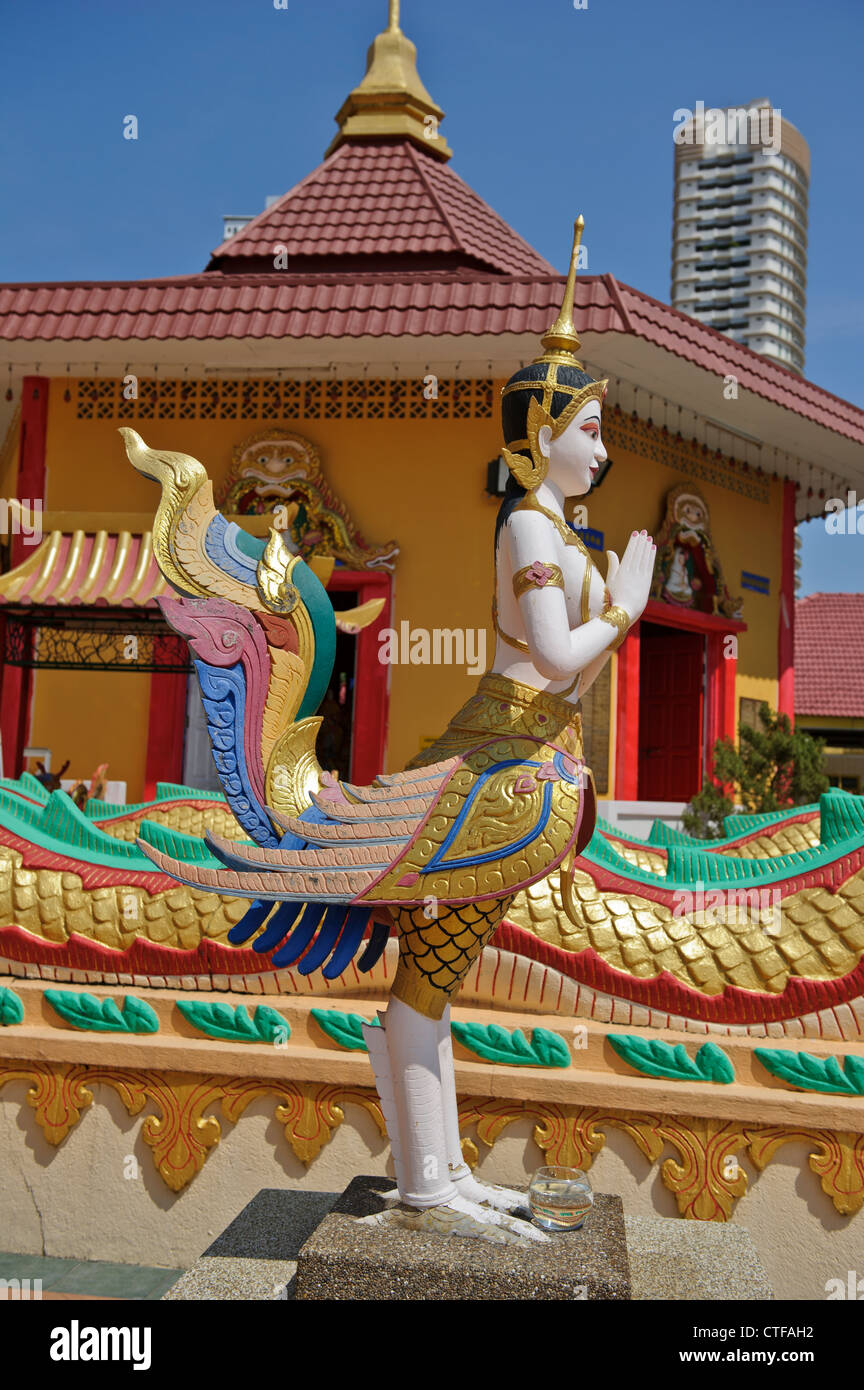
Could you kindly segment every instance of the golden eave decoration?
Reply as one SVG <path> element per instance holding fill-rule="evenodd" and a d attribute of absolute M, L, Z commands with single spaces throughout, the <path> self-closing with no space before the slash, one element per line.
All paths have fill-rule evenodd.
<path fill-rule="evenodd" d="M 48 534 L 18 566 L 0 577 L 0 606 L 19 604 L 53 606 L 84 606 L 95 605 L 153 607 L 155 599 L 170 592 L 155 561 L 152 533 L 133 534 L 128 531 L 66 532 L 55 530 Z"/>

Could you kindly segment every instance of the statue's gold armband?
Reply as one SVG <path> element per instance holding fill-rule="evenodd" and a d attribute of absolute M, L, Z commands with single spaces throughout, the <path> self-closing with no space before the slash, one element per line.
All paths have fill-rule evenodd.
<path fill-rule="evenodd" d="M 516 599 L 531 588 L 552 588 L 556 587 L 564 589 L 563 573 L 560 567 L 554 564 L 534 561 L 531 565 L 517 571 L 513 576 L 513 589 Z"/>
<path fill-rule="evenodd" d="M 608 606 L 598 616 L 604 621 L 608 622 L 616 628 L 618 635 L 611 644 L 611 649 L 616 650 L 622 645 L 630 625 L 630 618 L 626 611 L 621 606 Z"/>

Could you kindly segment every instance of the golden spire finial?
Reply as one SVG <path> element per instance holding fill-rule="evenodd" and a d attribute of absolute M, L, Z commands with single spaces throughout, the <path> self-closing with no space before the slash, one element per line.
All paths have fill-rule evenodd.
<path fill-rule="evenodd" d="M 416 47 L 400 29 L 400 0 L 389 0 L 388 27 L 375 38 L 368 51 L 366 74 L 360 83 L 349 95 L 336 116 L 339 132 L 327 150 L 327 156 L 346 141 L 383 137 L 407 139 L 435 157 L 446 161 L 452 154 L 438 128 L 444 113 L 431 97 L 419 77 L 416 65 Z"/>
<path fill-rule="evenodd" d="M 580 345 L 573 321 L 573 312 L 575 285 L 579 249 L 584 228 L 584 218 L 580 213 L 574 225 L 574 235 L 569 268 L 561 309 L 553 324 L 541 340 L 543 347 L 547 350 L 542 361 L 552 356 L 557 358 L 564 354 L 574 357 Z"/>

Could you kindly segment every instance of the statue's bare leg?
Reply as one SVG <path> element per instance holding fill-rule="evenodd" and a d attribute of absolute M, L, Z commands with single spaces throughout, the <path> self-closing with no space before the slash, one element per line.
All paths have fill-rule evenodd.
<path fill-rule="evenodd" d="M 481 1182 L 474 1177 L 462 1154 L 459 1128 L 451 1029 L 451 1010 L 448 1004 L 441 1019 L 436 1023 L 439 1067 L 449 1174 L 460 1196 L 474 1202 L 485 1204 L 497 1210 L 513 1213 L 516 1209 L 526 1207 L 527 1197 L 514 1190 Z"/>
<path fill-rule="evenodd" d="M 394 1160 L 399 1197 L 405 1206 L 413 1209 L 422 1228 L 422 1213 L 429 1212 L 428 1229 L 450 1229 L 461 1235 L 483 1235 L 486 1227 L 499 1227 L 502 1238 L 545 1242 L 549 1238 L 534 1226 L 487 1205 L 485 1191 L 482 1205 L 459 1188 L 465 1175 L 460 1172 L 451 1177 L 446 1113 L 449 1106 L 442 1084 L 440 1049 L 441 1025 L 392 996 L 385 1014 L 379 1014 L 380 1026 L 364 1025 L 364 1036 L 368 1046 Z M 452 1112 L 455 1120 L 455 1084 L 452 1091 Z M 456 1143 L 458 1156 L 458 1126 L 456 1122 Z M 449 1071 L 452 1079 L 452 1050 Z"/>

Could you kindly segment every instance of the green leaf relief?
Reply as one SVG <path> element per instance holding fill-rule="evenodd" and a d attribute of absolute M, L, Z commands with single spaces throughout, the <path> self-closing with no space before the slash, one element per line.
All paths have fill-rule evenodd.
<path fill-rule="evenodd" d="M 363 1025 L 371 1022 L 373 1026 L 379 1026 L 377 1019 L 371 1021 L 357 1014 L 313 1008 L 310 1012 L 318 1025 L 327 1036 L 339 1046 L 347 1050 L 369 1051 L 362 1032 Z"/>
<path fill-rule="evenodd" d="M 0 987 L 0 1026 L 7 1026 L 19 1024 L 23 1021 L 24 1013 L 22 1001 L 12 990 L 5 987 Z"/>
<path fill-rule="evenodd" d="M 290 1027 L 284 1016 L 269 1006 L 259 1004 L 251 1018 L 244 1004 L 234 1007 L 221 1003 L 208 1003 L 193 1001 L 178 1001 L 177 1007 L 193 1028 L 211 1038 L 240 1042 L 280 1044 L 286 1042 L 290 1036 Z"/>
<path fill-rule="evenodd" d="M 648 1039 L 630 1035 L 607 1034 L 607 1040 L 618 1056 L 636 1070 L 648 1076 L 672 1080 L 710 1082 L 729 1084 L 735 1080 L 734 1068 L 727 1054 L 714 1042 L 705 1042 L 691 1059 L 683 1044 L 673 1045 L 658 1039 Z"/>
<path fill-rule="evenodd" d="M 159 1031 L 158 1017 L 150 1005 L 144 1001 L 132 996 L 126 996 L 122 1011 L 112 997 L 100 999 L 90 994 L 71 990 L 44 990 L 44 998 L 61 1018 L 75 1028 L 85 1030 L 120 1032 L 135 1034 L 152 1034 Z"/>
<path fill-rule="evenodd" d="M 462 1046 L 484 1060 L 511 1065 L 565 1068 L 571 1066 L 569 1047 L 558 1034 L 542 1028 L 533 1028 L 529 1042 L 521 1029 L 509 1030 L 497 1024 L 486 1025 L 473 1023 L 453 1022 L 451 1026 L 453 1035 Z"/>
<path fill-rule="evenodd" d="M 864 1096 L 864 1060 L 850 1054 L 839 1060 L 832 1056 L 825 1059 L 820 1059 L 806 1053 L 782 1049 L 754 1048 L 754 1054 L 770 1074 L 799 1089 L 827 1093 L 855 1096 Z"/>

